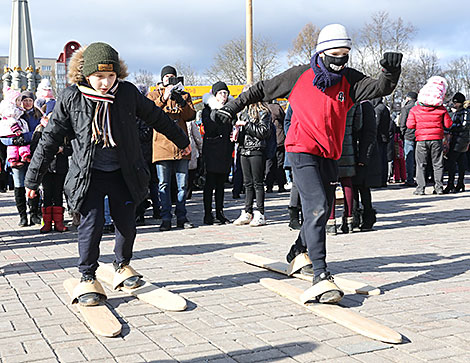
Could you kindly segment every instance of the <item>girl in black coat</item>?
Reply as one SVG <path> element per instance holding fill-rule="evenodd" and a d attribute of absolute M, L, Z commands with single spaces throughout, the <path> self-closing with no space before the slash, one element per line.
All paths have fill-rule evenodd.
<path fill-rule="evenodd" d="M 264 174 L 266 158 L 265 153 L 267 139 L 269 138 L 271 130 L 270 126 L 271 120 L 271 116 L 268 109 L 262 102 L 250 105 L 241 113 L 240 120 L 235 124 L 239 131 L 237 138 L 239 144 L 240 158 L 243 175 L 245 191 L 245 207 L 240 216 L 233 224 L 237 225 L 250 224 L 250 226 L 259 226 L 267 224 L 264 214 L 264 199 L 265 195 L 264 186 Z M 257 209 L 253 214 L 253 202 L 256 196 L 256 201 Z"/>
<path fill-rule="evenodd" d="M 224 184 L 230 171 L 232 161 L 233 143 L 230 139 L 232 128 L 231 122 L 224 124 L 216 121 L 214 116 L 216 111 L 222 107 L 229 100 L 229 89 L 225 83 L 220 81 L 213 84 L 211 93 L 204 95 L 203 100 L 205 106 L 202 112 L 202 121 L 204 128 L 202 155 L 206 171 L 206 178 L 203 191 L 204 209 L 204 224 L 211 225 L 215 222 L 212 213 L 212 198 L 215 189 L 215 198 L 216 214 L 215 221 L 219 224 L 231 223 L 223 214 Z"/>

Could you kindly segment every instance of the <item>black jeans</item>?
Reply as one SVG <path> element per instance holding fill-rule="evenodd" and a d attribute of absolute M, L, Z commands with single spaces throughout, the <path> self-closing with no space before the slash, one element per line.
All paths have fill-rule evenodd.
<path fill-rule="evenodd" d="M 466 161 L 466 157 L 465 152 L 461 152 L 449 151 L 447 155 L 447 166 L 449 178 L 448 179 L 448 185 L 453 185 L 455 180 L 456 164 L 457 163 L 459 172 L 458 183 L 463 183 L 465 177 Z"/>
<path fill-rule="evenodd" d="M 428 156 L 430 156 L 433 169 L 434 179 L 434 190 L 443 190 L 443 145 L 442 140 L 430 140 L 426 141 L 416 141 L 416 168 L 417 190 L 424 191 L 426 184 L 425 175 L 428 162 Z"/>
<path fill-rule="evenodd" d="M 66 174 L 60 173 L 53 173 L 47 172 L 44 176 L 42 181 L 43 189 L 43 207 L 58 206 L 63 206 L 63 190 Z"/>
<path fill-rule="evenodd" d="M 262 214 L 264 214 L 264 199 L 265 195 L 264 186 L 265 157 L 262 155 L 256 155 L 244 156 L 242 155 L 240 159 L 243 173 L 243 177 L 245 189 L 245 211 L 248 213 L 253 213 L 253 202 L 256 196 L 256 202 L 257 210 Z"/>
<path fill-rule="evenodd" d="M 233 186 L 232 193 L 233 195 L 237 195 L 241 194 L 243 185 L 243 174 L 240 159 L 240 152 L 238 148 L 238 144 L 237 145 L 236 143 L 237 147 L 233 164 L 233 180 L 232 178 Z"/>
<path fill-rule="evenodd" d="M 337 162 L 335 160 L 323 158 L 315 155 L 304 153 L 289 153 L 289 160 L 292 166 L 295 182 L 299 191 L 302 203 L 302 214 L 304 219 L 300 233 L 302 243 L 307 246 L 308 253 L 313 265 L 314 271 L 316 276 L 326 271 L 326 224 L 330 214 L 336 186 L 334 182 L 337 180 L 338 172 Z"/>
<path fill-rule="evenodd" d="M 283 189 L 286 182 L 286 178 L 285 173 L 283 168 L 285 156 L 285 150 L 284 146 L 280 146 L 282 147 L 277 147 L 276 154 L 274 158 L 266 160 L 266 181 L 265 179 L 267 189 L 272 189 L 275 183 L 277 184 L 280 189 Z"/>
<path fill-rule="evenodd" d="M 105 172 L 93 169 L 91 175 L 91 180 L 89 188 L 80 209 L 81 221 L 78 230 L 79 260 L 79 271 L 83 274 L 94 274 L 98 266 L 98 260 L 100 251 L 99 246 L 103 233 L 104 219 L 104 201 L 105 195 L 108 195 L 109 201 L 110 213 L 116 228 L 115 245 L 114 250 L 116 262 L 121 263 L 131 261 L 133 246 L 136 234 L 135 213 L 136 207 L 126 184 L 120 170 L 109 172 Z"/>
<path fill-rule="evenodd" d="M 220 212 L 223 208 L 224 192 L 224 185 L 227 178 L 227 173 L 218 173 L 206 172 L 206 179 L 203 192 L 204 207 L 205 215 L 208 215 L 212 213 L 212 198 L 215 189 L 215 202 L 216 212 Z"/>

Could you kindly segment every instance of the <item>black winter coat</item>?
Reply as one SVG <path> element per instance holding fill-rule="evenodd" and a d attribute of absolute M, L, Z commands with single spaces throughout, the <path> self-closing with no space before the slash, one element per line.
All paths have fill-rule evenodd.
<path fill-rule="evenodd" d="M 271 119 L 276 129 L 276 137 L 277 147 L 284 147 L 285 138 L 284 127 L 285 112 L 279 104 L 275 103 L 267 104 L 267 106 L 271 114 Z"/>
<path fill-rule="evenodd" d="M 249 116 L 246 110 L 240 115 L 240 119 L 247 122 L 246 125 L 241 127 L 237 142 L 239 143 L 239 147 L 240 155 L 244 156 L 259 155 L 263 155 L 266 146 L 267 140 L 270 136 L 271 132 L 270 121 L 271 123 L 271 117 L 270 113 L 263 111 L 260 112 L 260 117 L 258 121 L 253 121 Z"/>
<path fill-rule="evenodd" d="M 232 131 L 232 123 L 220 123 L 215 121 L 215 115 L 216 109 L 212 110 L 210 106 L 206 104 L 202 112 L 202 121 L 204 128 L 204 132 L 202 152 L 203 160 L 205 165 L 206 171 L 213 173 L 219 173 L 228 174 L 230 171 L 232 163 L 232 156 L 234 144 L 230 139 L 230 135 Z"/>
<path fill-rule="evenodd" d="M 69 162 L 68 157 L 72 155 L 72 147 L 65 137 L 62 144 L 60 145 L 63 149 L 62 153 L 57 153 L 48 168 L 48 173 L 67 174 L 69 167 Z M 40 124 L 36 129 L 33 134 L 31 144 L 31 153 L 35 154 L 34 153 L 42 136 L 42 133 L 45 127 Z"/>
<path fill-rule="evenodd" d="M 64 188 L 72 211 L 79 211 L 81 205 L 90 186 L 91 170 L 96 144 L 92 143 L 92 123 L 95 107 L 95 103 L 83 96 L 75 84 L 65 89 L 57 103 L 48 124 L 44 130 L 27 172 L 25 180 L 26 187 L 37 191 L 42 178 L 66 136 L 73 140 L 73 150 L 69 172 L 66 177 Z M 140 117 L 150 126 L 170 139 L 180 148 L 186 148 L 189 144 L 189 140 L 185 133 L 159 108 L 150 100 L 142 95 L 136 87 L 129 82 L 121 81 L 113 103 L 110 107 L 110 114 L 113 137 L 117 145 L 116 149 L 118 154 L 122 174 L 135 204 L 139 204 L 146 196 L 150 174 L 142 155 L 136 124 L 136 118 Z"/>
<path fill-rule="evenodd" d="M 390 123 L 391 119 L 390 116 L 390 112 L 386 106 L 382 103 L 382 98 L 377 98 L 372 100 L 372 104 L 374 105 L 376 121 L 377 129 L 377 141 L 383 143 L 388 143 L 390 140 Z"/>
<path fill-rule="evenodd" d="M 415 100 L 408 100 L 402 108 L 400 113 L 399 120 L 399 125 L 401 134 L 405 141 L 406 140 L 411 141 L 415 141 L 415 129 L 411 129 L 407 128 L 406 123 L 410 110 L 415 106 L 416 102 Z"/>
<path fill-rule="evenodd" d="M 467 152 L 470 142 L 470 110 L 462 108 L 451 115 L 453 123 L 449 130 L 451 135 L 450 146 L 450 150 L 457 152 Z"/>
<path fill-rule="evenodd" d="M 341 158 L 338 161 L 339 173 L 339 177 L 341 178 L 354 176 L 356 173 L 356 164 L 355 149 L 353 143 L 353 132 L 358 132 L 362 127 L 362 113 L 360 105 L 356 104 L 347 112 L 345 135 L 343 141 Z"/>
<path fill-rule="evenodd" d="M 360 103 L 362 118 L 362 129 L 353 133 L 353 142 L 355 150 L 356 160 L 358 165 L 356 169 L 356 174 L 353 178 L 353 185 L 360 185 L 368 187 L 378 187 L 382 185 L 381 176 L 381 161 L 377 145 L 377 132 L 375 114 L 374 108 L 370 102 L 366 101 Z"/>

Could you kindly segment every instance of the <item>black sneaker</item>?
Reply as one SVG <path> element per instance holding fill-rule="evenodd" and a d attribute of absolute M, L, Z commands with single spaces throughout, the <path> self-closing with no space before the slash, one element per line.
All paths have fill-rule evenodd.
<path fill-rule="evenodd" d="M 143 283 L 143 282 L 140 277 L 141 276 L 132 276 L 123 281 L 122 285 L 126 288 L 130 289 L 134 289 L 140 287 Z M 117 271 L 125 266 L 126 266 L 130 263 L 126 262 L 123 262 L 119 264 L 115 261 L 113 261 L 113 266 L 115 270 L 116 271 Z"/>
<path fill-rule="evenodd" d="M 30 225 L 40 225 L 42 222 L 42 220 L 37 213 L 32 213 L 30 216 Z"/>
<path fill-rule="evenodd" d="M 332 290 L 324 292 L 321 296 L 318 297 L 318 302 L 321 303 L 336 303 L 340 301 L 344 295 L 344 293 L 340 290 Z M 334 283 L 334 279 L 330 272 L 326 271 L 317 276 L 314 277 L 312 285 L 314 285 L 320 282 L 320 281 L 327 280 L 333 283 Z"/>
<path fill-rule="evenodd" d="M 28 220 L 26 215 L 20 215 L 20 220 L 18 224 L 18 226 L 23 227 L 27 227 L 28 225 Z"/>
<path fill-rule="evenodd" d="M 205 215 L 203 219 L 203 223 L 207 225 L 213 225 L 214 221 L 214 218 L 212 214 L 207 214 L 209 215 Z"/>
<path fill-rule="evenodd" d="M 167 231 L 171 230 L 171 220 L 162 220 L 162 222 L 159 228 L 159 230 L 163 232 L 163 231 Z"/>
<path fill-rule="evenodd" d="M 177 227 L 180 228 L 185 229 L 189 229 L 194 228 L 194 226 L 190 221 L 186 219 L 186 220 L 181 221 L 177 221 Z"/>
<path fill-rule="evenodd" d="M 95 292 L 89 292 L 91 293 L 86 293 L 78 297 L 78 301 L 80 305 L 85 306 L 92 306 L 99 305 L 102 301 L 106 300 L 104 296 Z M 80 282 L 88 282 L 93 283 L 96 279 L 97 278 L 93 275 L 89 274 L 83 274 L 81 278 Z"/>

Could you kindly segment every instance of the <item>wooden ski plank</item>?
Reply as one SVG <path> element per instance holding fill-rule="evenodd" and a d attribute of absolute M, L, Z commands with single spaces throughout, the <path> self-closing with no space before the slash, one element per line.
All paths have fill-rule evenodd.
<path fill-rule="evenodd" d="M 233 257 L 243 262 L 279 273 L 287 275 L 288 268 L 288 264 L 251 253 L 235 253 Z M 367 295 L 380 295 L 381 291 L 379 288 L 360 282 L 340 277 L 335 275 L 334 278 L 335 283 L 344 291 L 352 293 L 355 293 Z M 291 276 L 294 277 L 312 282 L 312 277 L 297 273 Z"/>
<path fill-rule="evenodd" d="M 313 303 L 309 304 L 304 304 L 300 301 L 300 297 L 303 291 L 282 281 L 269 278 L 263 278 L 260 281 L 263 286 L 276 293 L 304 307 L 319 316 L 328 319 L 364 336 L 383 342 L 397 344 L 402 342 L 402 335 L 395 331 L 375 321 L 364 317 L 359 314 L 344 307 L 337 305 Z"/>
<path fill-rule="evenodd" d="M 91 330 L 93 332 L 98 335 L 106 337 L 113 337 L 120 334 L 122 326 L 118 319 L 113 314 L 109 308 L 105 304 L 101 304 L 94 306 L 83 306 L 77 303 L 76 305 L 80 313 Z M 64 281 L 63 286 L 71 298 L 75 287 L 79 284 L 79 280 L 71 278 Z"/>
<path fill-rule="evenodd" d="M 135 297 L 144 302 L 163 310 L 172 311 L 184 311 L 187 307 L 187 301 L 182 297 L 163 288 L 160 288 L 144 280 L 144 284 L 140 287 L 135 289 L 129 289 L 121 286 L 120 290 Z M 97 271 L 97 278 L 106 284 L 111 288 L 113 284 L 114 270 L 113 266 L 105 264 L 100 264 Z"/>

